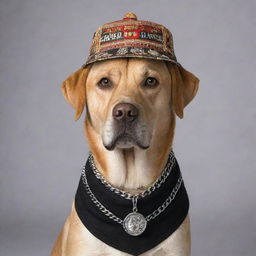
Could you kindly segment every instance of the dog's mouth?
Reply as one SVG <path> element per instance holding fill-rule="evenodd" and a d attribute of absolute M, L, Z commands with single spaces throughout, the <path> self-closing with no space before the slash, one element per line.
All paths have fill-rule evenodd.
<path fill-rule="evenodd" d="M 113 138 L 110 143 L 103 143 L 106 149 L 109 150 L 113 150 L 117 147 L 119 148 L 126 149 L 131 148 L 136 146 L 139 148 L 144 150 L 149 148 L 150 145 L 142 142 L 136 135 L 136 133 L 130 133 L 125 131 L 121 133 L 120 133 Z"/>
<path fill-rule="evenodd" d="M 151 140 L 152 134 L 150 127 L 146 123 L 139 115 L 139 110 L 135 105 L 128 103 L 117 103 L 113 109 L 112 117 L 108 119 L 105 123 L 103 128 L 102 139 L 104 147 L 108 150 L 113 150 L 116 148 L 125 149 L 129 149 L 135 147 L 144 150 L 149 148 Z"/>

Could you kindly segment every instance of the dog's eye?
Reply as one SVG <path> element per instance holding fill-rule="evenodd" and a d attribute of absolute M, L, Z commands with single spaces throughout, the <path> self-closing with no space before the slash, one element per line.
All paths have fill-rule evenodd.
<path fill-rule="evenodd" d="M 111 85 L 111 83 L 109 79 L 107 78 L 102 78 L 97 84 L 98 86 L 104 89 L 105 88 L 109 88 Z"/>
<path fill-rule="evenodd" d="M 157 79 L 156 79 L 153 77 L 148 77 L 145 81 L 144 86 L 148 88 L 153 88 L 157 87 L 159 83 L 158 83 Z"/>

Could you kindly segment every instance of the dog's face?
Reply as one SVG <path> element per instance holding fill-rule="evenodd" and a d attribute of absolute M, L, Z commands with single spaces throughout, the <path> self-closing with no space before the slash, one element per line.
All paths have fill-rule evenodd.
<path fill-rule="evenodd" d="M 86 83 L 87 109 L 89 113 L 91 124 L 96 131 L 101 135 L 103 144 L 109 151 L 116 147 L 123 148 L 138 147 L 142 149 L 147 149 L 150 145 L 151 139 L 155 132 L 165 128 L 170 124 L 171 110 L 171 93 L 170 80 L 171 78 L 166 65 L 163 61 L 158 61 L 143 59 L 118 59 L 99 62 L 93 65 L 89 73 Z"/>
<path fill-rule="evenodd" d="M 161 61 L 155 60 L 132 58 L 124 58 L 98 62 L 84 69 L 79 70 L 68 78 L 63 84 L 62 89 L 65 97 L 68 101 L 77 111 L 76 118 L 79 118 L 85 105 L 87 110 L 87 121 L 101 138 L 102 142 L 106 149 L 111 150 L 118 148 L 126 148 L 137 147 L 141 149 L 146 149 L 150 147 L 152 139 L 158 136 L 165 136 L 170 128 L 175 113 L 182 118 L 183 114 L 183 109 L 192 99 L 195 95 L 198 87 L 198 79 L 181 67 Z"/>

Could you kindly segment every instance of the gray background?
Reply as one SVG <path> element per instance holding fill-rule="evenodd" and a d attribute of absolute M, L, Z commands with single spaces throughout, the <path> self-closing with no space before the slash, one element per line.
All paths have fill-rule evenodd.
<path fill-rule="evenodd" d="M 178 121 L 174 146 L 177 157 L 180 163 L 191 201 L 192 241 L 192 251 L 194 256 L 250 256 L 256 255 L 256 202 L 255 198 L 256 170 L 255 144 L 256 136 L 255 128 L 256 112 L 255 106 L 256 54 L 256 2 L 252 0 L 215 0 L 167 1 L 163 0 L 149 1 L 118 0 L 100 1 L 64 1 L 0 0 L 0 119 L 1 124 L 0 149 L 0 256 L 32 256 L 48 255 L 53 243 L 69 212 L 83 164 L 87 156 L 88 151 L 83 134 L 82 121 L 73 122 L 74 111 L 65 103 L 60 91 L 61 82 L 70 74 L 81 66 L 87 56 L 92 36 L 96 28 L 104 23 L 122 18 L 123 14 L 129 11 L 135 12 L 140 19 L 148 19 L 167 26 L 173 32 L 176 54 L 179 61 L 189 70 L 196 74 L 201 80 L 199 93 L 194 101 L 187 107 L 184 119 Z"/>

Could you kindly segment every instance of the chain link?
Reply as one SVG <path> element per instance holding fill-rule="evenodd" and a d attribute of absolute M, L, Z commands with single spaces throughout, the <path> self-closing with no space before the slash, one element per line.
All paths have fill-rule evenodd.
<path fill-rule="evenodd" d="M 131 200 L 135 196 L 139 198 L 143 198 L 149 195 L 161 186 L 165 181 L 169 175 L 175 162 L 175 156 L 173 151 L 171 151 L 169 155 L 169 158 L 167 164 L 162 173 L 160 177 L 156 180 L 154 184 L 147 189 L 141 193 L 135 195 L 130 193 L 126 192 L 114 187 L 109 183 L 108 183 L 102 175 L 98 170 L 95 164 L 92 154 L 90 152 L 89 159 L 89 163 L 95 175 L 101 182 L 103 184 L 111 191 L 117 194 L 126 199 Z"/>
<path fill-rule="evenodd" d="M 137 203 L 138 197 L 136 196 L 134 196 L 132 200 L 133 204 L 133 212 L 137 212 L 138 211 L 137 207 Z"/>

